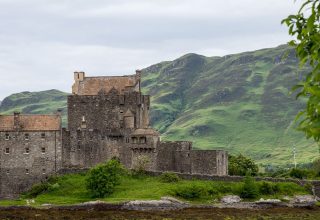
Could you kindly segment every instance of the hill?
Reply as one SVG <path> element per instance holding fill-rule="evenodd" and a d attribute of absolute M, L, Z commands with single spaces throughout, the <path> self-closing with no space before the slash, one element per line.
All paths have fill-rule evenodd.
<path fill-rule="evenodd" d="M 46 90 L 48 91 L 34 92 L 27 92 L 29 91 L 13 94 L 7 97 L 1 102 L 0 109 L 1 114 L 11 114 L 16 111 L 26 114 L 49 114 L 57 112 L 58 109 L 61 109 L 63 114 L 63 124 L 66 125 L 67 105 L 67 96 L 70 94 L 56 90 Z"/>
<path fill-rule="evenodd" d="M 162 62 L 143 69 L 142 87 L 144 92 L 152 96 L 151 111 L 151 124 L 161 132 L 163 140 L 189 140 L 194 142 L 194 147 L 201 149 L 227 149 L 231 154 L 242 153 L 253 158 L 262 165 L 284 165 L 293 163 L 292 150 L 296 146 L 298 163 L 309 163 L 319 155 L 317 146 L 313 141 L 305 139 L 303 133 L 296 131 L 294 125 L 294 118 L 298 111 L 304 108 L 305 103 L 300 100 L 295 100 L 294 95 L 289 95 L 291 87 L 303 77 L 306 69 L 298 70 L 298 61 L 292 48 L 283 45 L 279 47 L 219 57 L 207 57 L 195 54 L 187 54 L 175 60 Z M 54 90 L 39 92 L 24 92 L 11 95 L 3 100 L 0 109 L 1 114 L 17 111 L 25 113 L 53 113 L 59 108 L 63 110 L 64 116 L 64 125 L 66 125 L 66 93 Z"/>
<path fill-rule="evenodd" d="M 193 141 L 196 148 L 203 149 L 223 148 L 233 153 L 242 153 L 250 156 L 262 164 L 293 164 L 292 157 L 293 146 L 297 147 L 297 159 L 300 164 L 310 162 L 318 155 L 318 147 L 311 141 L 307 141 L 302 133 L 295 130 L 293 122 L 296 114 L 306 105 L 303 101 L 297 101 L 293 95 L 289 95 L 292 86 L 299 81 L 307 70 L 298 70 L 298 62 L 293 49 L 284 45 L 276 48 L 266 49 L 219 57 L 207 57 L 195 54 L 188 54 L 173 61 L 160 63 L 149 67 L 143 70 L 143 80 L 142 87 L 145 93 L 149 93 L 152 97 L 152 109 L 151 116 L 153 125 L 162 133 L 165 140 L 177 140 L 181 139 Z"/>

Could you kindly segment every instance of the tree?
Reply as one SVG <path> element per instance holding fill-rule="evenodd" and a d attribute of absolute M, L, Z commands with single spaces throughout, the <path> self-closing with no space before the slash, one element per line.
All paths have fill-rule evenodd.
<path fill-rule="evenodd" d="M 124 171 L 123 167 L 118 160 L 112 159 L 106 163 L 97 165 L 89 171 L 88 176 L 86 180 L 86 186 L 92 196 L 92 197 L 101 198 L 111 194 L 114 190 L 115 186 L 119 184 L 120 182 L 120 178 Z"/>
<path fill-rule="evenodd" d="M 228 169 L 229 175 L 234 175 L 245 176 L 248 172 L 253 176 L 257 175 L 258 171 L 258 167 L 252 159 L 246 157 L 241 154 L 237 155 L 239 156 L 235 156 L 229 155 L 229 160 Z"/>
<path fill-rule="evenodd" d="M 320 21 L 320 0 L 305 0 L 296 15 L 290 15 L 281 22 L 288 26 L 290 35 L 294 36 L 295 39 L 288 43 L 296 48 L 296 53 L 300 61 L 300 67 L 307 65 L 311 66 L 311 71 L 306 76 L 303 81 L 294 86 L 293 90 L 298 92 L 297 97 L 307 97 L 307 103 L 306 108 L 297 115 L 297 120 L 299 120 L 299 129 L 305 132 L 307 138 L 313 138 L 317 143 L 320 139 Z"/>

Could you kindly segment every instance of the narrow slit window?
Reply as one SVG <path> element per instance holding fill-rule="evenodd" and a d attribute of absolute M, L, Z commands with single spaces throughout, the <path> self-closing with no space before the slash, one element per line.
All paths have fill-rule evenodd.
<path fill-rule="evenodd" d="M 46 137 L 45 133 L 41 133 L 41 139 L 45 139 L 45 135 Z"/>
<path fill-rule="evenodd" d="M 29 174 L 29 169 L 26 169 L 26 174 Z"/>
<path fill-rule="evenodd" d="M 46 151 L 45 147 L 42 147 L 41 150 L 42 153 L 44 154 Z"/>
<path fill-rule="evenodd" d="M 29 134 L 27 132 L 25 135 L 25 140 L 29 140 Z"/>
<path fill-rule="evenodd" d="M 25 150 L 25 154 L 29 154 L 30 150 L 29 147 L 26 147 Z"/>
<path fill-rule="evenodd" d="M 10 153 L 10 149 L 8 148 L 9 147 L 5 148 L 5 153 L 8 154 Z"/>
<path fill-rule="evenodd" d="M 42 169 L 42 173 L 45 174 L 46 174 L 46 169 Z"/>
<path fill-rule="evenodd" d="M 5 135 L 5 140 L 9 140 L 10 138 L 10 136 L 7 132 Z"/>

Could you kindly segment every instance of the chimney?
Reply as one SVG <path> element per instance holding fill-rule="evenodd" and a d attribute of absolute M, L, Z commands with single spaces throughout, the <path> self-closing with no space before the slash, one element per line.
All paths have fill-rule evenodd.
<path fill-rule="evenodd" d="M 21 128 L 20 123 L 20 112 L 14 112 L 14 130 L 19 130 Z"/>
<path fill-rule="evenodd" d="M 74 80 L 77 81 L 83 81 L 85 77 L 85 72 L 74 72 Z"/>
<path fill-rule="evenodd" d="M 142 71 L 140 70 L 136 70 L 136 81 L 138 81 L 138 87 L 140 93 L 141 91 L 141 77 Z"/>

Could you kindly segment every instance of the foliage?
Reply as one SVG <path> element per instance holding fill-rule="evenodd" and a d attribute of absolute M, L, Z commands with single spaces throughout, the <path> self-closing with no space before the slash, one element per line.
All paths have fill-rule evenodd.
<path fill-rule="evenodd" d="M 180 181 L 180 179 L 178 175 L 174 173 L 170 172 L 165 172 L 161 174 L 159 178 L 160 178 L 160 181 L 167 183 L 171 183 Z"/>
<path fill-rule="evenodd" d="M 144 155 L 139 155 L 141 156 L 138 156 L 134 164 L 133 169 L 133 171 L 132 169 L 134 175 L 143 175 L 145 174 L 150 163 L 150 158 L 148 156 Z"/>
<path fill-rule="evenodd" d="M 278 193 L 280 189 L 279 188 L 279 184 L 275 183 L 272 183 L 264 181 L 263 182 L 259 184 L 259 192 L 264 195 L 272 195 Z"/>
<path fill-rule="evenodd" d="M 50 185 L 47 183 L 39 183 L 34 185 L 33 185 L 31 189 L 28 192 L 24 193 L 23 197 L 26 198 L 34 198 L 41 194 L 45 192 L 49 189 Z"/>
<path fill-rule="evenodd" d="M 241 154 L 237 155 L 239 156 L 235 156 L 229 155 L 229 162 L 228 169 L 229 175 L 234 175 L 245 176 L 247 172 L 250 172 L 253 176 L 257 175 L 258 171 L 258 167 L 252 159 L 246 157 Z"/>
<path fill-rule="evenodd" d="M 294 168 L 292 169 L 291 169 L 289 174 L 290 176 L 291 177 L 301 179 L 306 179 L 308 175 L 308 171 L 304 169 Z"/>
<path fill-rule="evenodd" d="M 258 186 L 255 181 L 253 177 L 248 173 L 247 172 L 245 179 L 244 178 L 244 183 L 242 191 L 240 195 L 242 198 L 246 198 L 250 199 L 257 198 L 259 195 L 259 191 Z"/>
<path fill-rule="evenodd" d="M 314 170 L 316 177 L 320 177 L 320 158 L 316 159 L 315 159 L 312 164 L 312 169 Z"/>
<path fill-rule="evenodd" d="M 89 171 L 88 176 L 86 180 L 86 186 L 92 197 L 95 197 L 102 198 L 111 194 L 114 190 L 115 186 L 120 184 L 120 178 L 123 173 L 124 169 L 120 163 L 116 160 L 113 159 L 107 162 L 108 163 L 98 165 L 93 168 Z"/>
<path fill-rule="evenodd" d="M 197 199 L 201 197 L 201 195 L 207 194 L 206 193 L 206 189 L 202 186 L 194 183 L 190 183 L 192 184 L 179 185 L 173 190 L 173 194 L 176 196 L 186 199 Z"/>
<path fill-rule="evenodd" d="M 289 34 L 295 37 L 296 39 L 289 42 L 289 44 L 296 47 L 297 56 L 300 58 L 300 66 L 309 65 L 313 68 L 306 76 L 304 80 L 296 85 L 292 90 L 298 90 L 297 97 L 307 97 L 307 104 L 306 109 L 298 114 L 297 118 L 301 120 L 298 128 L 305 132 L 305 133 L 308 138 L 312 137 L 316 141 L 320 141 L 320 116 L 319 112 L 320 108 L 320 0 L 305 0 L 296 15 L 290 15 L 281 22 L 284 23 L 289 27 Z"/>

